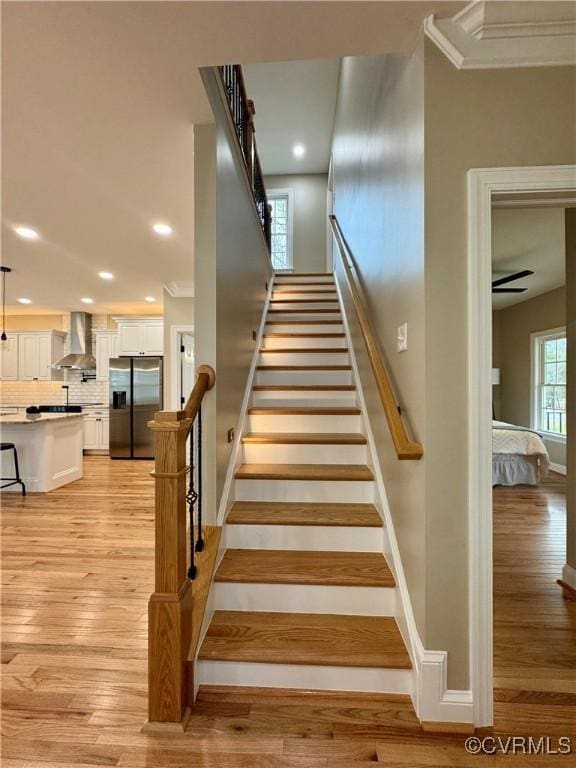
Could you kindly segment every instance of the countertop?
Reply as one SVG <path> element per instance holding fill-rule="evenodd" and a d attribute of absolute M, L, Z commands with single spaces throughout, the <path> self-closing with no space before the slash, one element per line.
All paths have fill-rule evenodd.
<path fill-rule="evenodd" d="M 34 418 L 29 418 L 24 414 L 9 414 L 0 416 L 0 424 L 21 424 L 32 425 L 44 422 L 67 419 L 82 418 L 84 414 L 80 413 L 44 413 Z"/>

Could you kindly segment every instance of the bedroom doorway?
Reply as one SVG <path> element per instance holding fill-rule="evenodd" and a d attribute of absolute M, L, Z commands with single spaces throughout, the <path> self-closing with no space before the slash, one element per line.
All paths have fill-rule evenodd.
<path fill-rule="evenodd" d="M 495 695 L 500 723 L 504 712 L 512 713 L 519 700 L 545 703 L 555 685 L 562 686 L 562 664 L 575 665 L 576 605 L 564 599 L 557 578 L 568 584 L 573 575 L 571 545 L 576 549 L 576 530 L 568 530 L 566 507 L 575 504 L 574 450 L 570 448 L 570 422 L 576 415 L 576 403 L 570 408 L 571 390 L 562 380 L 573 380 L 576 322 L 570 322 L 570 310 L 559 301 L 562 291 L 576 301 L 576 282 L 566 291 L 564 274 L 559 278 L 559 242 L 554 246 L 544 235 L 554 222 L 565 238 L 572 221 L 576 237 L 576 166 L 477 169 L 468 173 L 469 227 L 468 256 L 469 280 L 469 407 L 470 547 L 471 683 L 477 727 L 492 725 Z M 526 303 L 557 290 L 551 301 L 561 320 L 551 324 Z M 576 245 L 563 242 L 564 272 L 568 253 L 569 281 L 575 279 Z M 526 229 L 539 225 L 539 235 L 523 239 Z"/>

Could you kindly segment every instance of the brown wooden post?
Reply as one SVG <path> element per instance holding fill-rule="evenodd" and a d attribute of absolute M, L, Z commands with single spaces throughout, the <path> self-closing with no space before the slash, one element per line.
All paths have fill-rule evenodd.
<path fill-rule="evenodd" d="M 149 600 L 149 723 L 171 723 L 184 728 L 189 717 L 188 692 L 194 686 L 189 678 L 191 667 L 187 664 L 192 628 L 192 594 L 191 585 L 187 578 L 186 491 L 187 474 L 186 453 L 186 439 L 191 422 L 185 411 L 175 412 L 157 412 L 149 427 L 155 432 L 155 535 L 156 539 L 155 562 L 155 591 Z"/>

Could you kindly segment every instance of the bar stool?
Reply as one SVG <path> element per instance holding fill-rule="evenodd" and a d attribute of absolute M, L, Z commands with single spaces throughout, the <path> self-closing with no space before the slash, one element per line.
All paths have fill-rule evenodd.
<path fill-rule="evenodd" d="M 8 478 L 0 477 L 0 482 L 10 481 L 0 486 L 0 490 L 16 484 L 22 485 L 22 495 L 26 496 L 26 488 L 24 483 L 20 477 L 17 450 L 15 444 L 7 442 L 2 442 L 0 445 L 0 451 L 11 450 L 13 451 L 13 455 L 15 474 L 15 478 Z"/>

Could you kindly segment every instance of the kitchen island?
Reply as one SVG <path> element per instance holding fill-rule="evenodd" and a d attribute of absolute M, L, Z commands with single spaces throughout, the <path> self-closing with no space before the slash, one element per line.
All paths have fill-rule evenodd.
<path fill-rule="evenodd" d="M 0 437 L 2 442 L 14 443 L 17 449 L 21 477 L 26 486 L 27 492 L 47 492 L 83 477 L 83 414 L 57 413 L 44 413 L 36 418 L 29 418 L 24 414 L 12 414 L 0 416 Z M 6 478 L 14 476 L 12 451 L 1 451 L 1 477 Z M 21 492 L 20 487 L 13 485 L 2 492 Z"/>

